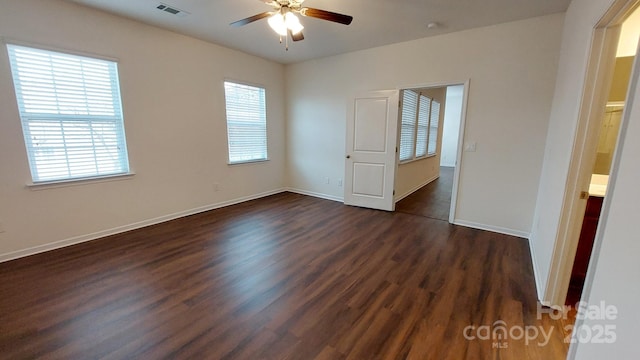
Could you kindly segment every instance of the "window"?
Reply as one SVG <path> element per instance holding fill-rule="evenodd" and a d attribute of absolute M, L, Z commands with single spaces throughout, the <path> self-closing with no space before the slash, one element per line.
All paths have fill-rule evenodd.
<path fill-rule="evenodd" d="M 431 104 L 431 114 L 429 124 L 428 147 L 428 151 L 427 155 L 435 155 L 437 150 L 437 143 L 438 131 L 440 112 L 440 103 L 432 99 Z"/>
<path fill-rule="evenodd" d="M 129 167 L 127 155 L 116 62 L 108 61 L 8 44 L 8 50 L 17 100 L 33 183 L 98 177 L 129 173 Z"/>
<path fill-rule="evenodd" d="M 401 124 L 400 145 L 399 160 L 403 162 L 409 161 L 423 157 L 435 155 L 437 148 L 438 128 L 440 112 L 440 102 L 412 90 L 403 90 L 401 110 Z"/>
<path fill-rule="evenodd" d="M 427 145 L 429 130 L 429 118 L 430 114 L 431 102 L 429 98 L 423 95 L 420 95 L 418 118 L 418 128 L 416 144 L 416 157 L 421 157 L 427 155 Z"/>
<path fill-rule="evenodd" d="M 229 163 L 231 164 L 267 160 L 267 138 L 265 88 L 230 82 L 224 82 L 225 89 L 227 128 L 229 155 Z"/>
<path fill-rule="evenodd" d="M 403 161 L 409 160 L 413 158 L 414 154 L 416 135 L 416 120 L 418 101 L 418 95 L 416 92 L 409 90 L 404 90 L 402 98 L 401 126 L 400 149 L 400 160 Z"/>

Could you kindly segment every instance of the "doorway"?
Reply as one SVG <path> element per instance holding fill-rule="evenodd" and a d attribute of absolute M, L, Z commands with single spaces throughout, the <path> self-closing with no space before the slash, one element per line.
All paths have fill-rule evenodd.
<path fill-rule="evenodd" d="M 637 52 L 638 40 L 640 36 L 640 14 L 636 9 L 638 4 L 638 0 L 618 0 L 612 7 L 594 31 L 593 41 L 583 99 L 583 104 L 573 150 L 563 209 L 560 220 L 562 237 L 556 243 L 549 282 L 548 291 L 544 296 L 551 305 L 575 305 L 588 285 L 586 278 L 587 270 L 597 258 L 597 245 L 593 245 L 597 234 L 600 214 L 602 207 L 606 207 L 608 176 L 612 170 L 612 160 L 616 151 L 620 129 L 620 120 L 628 106 L 627 93 L 629 81 L 633 74 L 632 65 Z M 631 50 L 624 51 L 625 43 L 632 43 Z M 630 25 L 636 29 L 630 31 Z"/>
<path fill-rule="evenodd" d="M 400 126 L 398 136 L 400 140 L 396 180 L 396 211 L 449 222 L 453 222 L 455 205 L 452 198 L 457 184 L 456 177 L 462 127 L 465 84 L 454 84 L 419 88 L 402 89 L 400 93 L 401 105 L 399 111 Z M 421 123 L 426 131 L 420 132 Z M 426 142 L 421 147 L 420 141 Z M 433 113 L 435 107 L 437 114 Z M 421 105 L 428 102 L 426 106 Z"/>

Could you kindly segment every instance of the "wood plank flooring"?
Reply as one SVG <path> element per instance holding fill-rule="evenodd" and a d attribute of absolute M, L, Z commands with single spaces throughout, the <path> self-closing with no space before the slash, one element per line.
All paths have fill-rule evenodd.
<path fill-rule="evenodd" d="M 567 350 L 558 323 L 546 318 L 538 319 L 531 262 L 526 240 L 452 225 L 446 222 L 402 213 L 391 213 L 345 206 L 339 203 L 290 193 L 284 193 L 50 252 L 0 264 L 0 359 L 11 359 L 368 359 L 564 359 Z M 467 326 L 491 326 L 501 320 L 510 327 L 540 326 L 553 333 L 545 347 L 512 336 L 497 343 L 491 339 L 466 339 L 463 332 Z M 477 329 L 466 333 L 478 336 Z"/>
<path fill-rule="evenodd" d="M 448 221 L 450 209 L 454 170 L 454 167 L 440 167 L 440 177 L 415 192 L 409 196 L 403 199 L 396 204 L 396 211 L 399 212 L 421 216 L 439 220 Z"/>

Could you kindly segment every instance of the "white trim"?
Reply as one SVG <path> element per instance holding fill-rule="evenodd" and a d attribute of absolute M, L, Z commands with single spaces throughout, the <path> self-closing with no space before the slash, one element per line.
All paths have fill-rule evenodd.
<path fill-rule="evenodd" d="M 295 188 L 291 188 L 289 187 L 284 189 L 284 191 L 286 191 L 303 195 L 319 198 L 338 202 L 344 203 L 344 198 L 342 197 L 331 195 L 314 192 Z"/>
<path fill-rule="evenodd" d="M 135 172 L 129 172 L 127 173 L 122 173 L 109 175 L 81 178 L 68 179 L 62 180 L 38 182 L 34 183 L 30 182 L 26 184 L 26 187 L 34 191 L 74 186 L 85 185 L 95 183 L 118 181 L 131 179 L 135 176 Z"/>
<path fill-rule="evenodd" d="M 462 81 L 440 82 L 436 82 L 424 84 L 397 86 L 397 90 L 412 89 L 437 88 L 462 85 L 464 87 L 458 141 L 458 147 L 456 157 L 456 162 L 454 168 L 453 182 L 451 196 L 451 202 L 448 221 L 452 224 L 456 224 L 455 215 L 456 217 L 460 177 L 460 173 L 462 166 L 462 156 L 466 122 L 470 83 L 472 81 L 468 78 Z M 398 120 L 398 134 L 400 134 L 400 126 L 401 120 Z M 399 160 L 396 156 L 396 171 L 399 164 Z M 397 145 L 399 150 L 399 135 L 398 138 Z M 444 120 L 441 126 L 444 127 Z"/>
<path fill-rule="evenodd" d="M 460 172 L 462 167 L 462 159 L 463 147 L 465 135 L 468 101 L 469 97 L 470 79 L 467 79 L 463 84 L 464 87 L 463 92 L 461 115 L 459 127 L 458 141 L 455 165 L 454 167 L 453 182 L 451 193 L 451 198 L 449 216 L 449 223 L 454 223 L 457 209 L 460 176 Z"/>
<path fill-rule="evenodd" d="M 244 160 L 243 161 L 231 162 L 227 162 L 227 165 L 230 166 L 236 166 L 241 165 L 258 163 L 262 163 L 270 161 L 269 157 L 264 159 Z"/>
<path fill-rule="evenodd" d="M 100 54 L 83 51 L 80 51 L 69 48 L 65 48 L 54 46 L 46 45 L 42 43 L 35 42 L 29 41 L 25 41 L 18 39 L 12 37 L 0 36 L 0 43 L 7 45 L 14 45 L 18 46 L 35 48 L 40 50 L 57 52 L 70 55 L 93 58 L 106 61 L 110 61 L 116 63 L 120 61 L 119 59 L 111 56 Z"/>
<path fill-rule="evenodd" d="M 413 162 L 422 160 L 434 157 L 438 155 L 437 152 L 435 153 L 423 155 L 419 157 L 414 157 L 410 159 L 399 161 L 399 163 L 397 164 L 402 165 L 407 164 Z"/>
<path fill-rule="evenodd" d="M 538 300 L 542 305 L 547 306 L 552 305 L 548 301 L 544 301 L 544 296 L 543 287 L 541 283 L 540 284 L 541 279 L 539 273 L 539 268 L 536 260 L 537 256 L 535 254 L 535 247 L 531 244 L 533 244 L 529 235 L 528 240 L 529 251 L 533 268 L 534 281 L 536 288 L 536 292 Z"/>
<path fill-rule="evenodd" d="M 522 231 L 506 228 L 496 226 L 477 223 L 464 220 L 456 219 L 452 224 L 488 231 L 522 238 L 529 239 L 530 233 Z"/>
<path fill-rule="evenodd" d="M 278 189 L 234 199 L 200 207 L 175 213 L 133 223 L 84 235 L 77 236 L 54 242 L 4 254 L 0 254 L 0 263 L 44 252 L 69 246 L 133 230 L 192 215 L 236 204 L 269 196 L 288 191 L 284 188 Z"/>
<path fill-rule="evenodd" d="M 434 181 L 439 178 L 439 174 L 438 174 L 429 179 L 406 192 L 405 194 L 398 196 L 394 203 L 396 203 L 407 197 L 423 187 Z"/>

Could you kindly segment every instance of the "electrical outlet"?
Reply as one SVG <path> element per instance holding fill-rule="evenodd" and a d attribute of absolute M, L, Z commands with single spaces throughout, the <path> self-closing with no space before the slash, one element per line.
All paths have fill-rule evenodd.
<path fill-rule="evenodd" d="M 215 192 L 216 190 L 216 192 L 220 190 L 220 184 L 218 183 L 214 183 L 213 186 Z"/>
<path fill-rule="evenodd" d="M 326 184 L 330 184 L 330 178 L 329 177 L 325 177 L 325 180 Z"/>
<path fill-rule="evenodd" d="M 340 179 L 337 179 L 337 183 L 338 187 L 342 187 L 343 184 L 342 179 L 338 178 Z"/>

